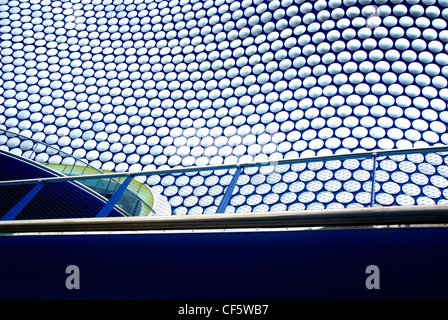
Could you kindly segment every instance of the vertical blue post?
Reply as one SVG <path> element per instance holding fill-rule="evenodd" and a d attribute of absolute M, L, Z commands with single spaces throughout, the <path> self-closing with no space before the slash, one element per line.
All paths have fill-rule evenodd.
<path fill-rule="evenodd" d="M 126 179 L 112 196 L 102 209 L 100 211 L 97 215 L 96 217 L 107 217 L 110 213 L 114 207 L 115 205 L 123 194 L 132 180 L 133 178 L 130 174 Z"/>
<path fill-rule="evenodd" d="M 0 220 L 14 220 L 20 213 L 25 207 L 34 197 L 42 188 L 44 185 L 44 183 L 40 182 L 25 196 L 11 209 L 10 209 L 8 213 L 3 216 Z"/>
<path fill-rule="evenodd" d="M 242 166 L 238 166 L 234 175 L 226 191 L 216 212 L 217 213 L 225 213 L 226 208 L 228 204 L 230 201 L 234 188 L 237 182 L 239 176 L 242 170 Z"/>
<path fill-rule="evenodd" d="M 373 153 L 372 155 L 373 159 L 373 163 L 372 178 L 371 195 L 371 200 L 370 207 L 373 207 L 375 200 L 374 201 L 375 191 L 375 177 L 377 162 L 377 153 Z"/>

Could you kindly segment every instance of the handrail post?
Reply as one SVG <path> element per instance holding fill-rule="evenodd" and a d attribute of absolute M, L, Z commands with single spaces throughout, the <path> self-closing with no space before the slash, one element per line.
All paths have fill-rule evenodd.
<path fill-rule="evenodd" d="M 373 153 L 372 155 L 373 161 L 373 166 L 371 178 L 372 178 L 371 191 L 371 200 L 370 207 L 374 207 L 373 206 L 375 202 L 374 196 L 375 198 L 375 177 L 377 162 L 377 153 Z"/>
<path fill-rule="evenodd" d="M 239 164 L 226 191 L 224 195 L 216 212 L 217 213 L 225 213 L 226 208 L 229 203 L 235 186 L 240 175 L 242 170 L 242 166 L 240 165 Z"/>

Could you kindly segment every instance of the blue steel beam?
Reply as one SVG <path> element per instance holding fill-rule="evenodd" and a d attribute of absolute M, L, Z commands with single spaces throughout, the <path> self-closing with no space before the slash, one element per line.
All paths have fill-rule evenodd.
<path fill-rule="evenodd" d="M 45 184 L 41 182 L 39 182 L 33 189 L 16 204 L 8 213 L 3 216 L 0 220 L 14 220 L 20 213 L 25 207 L 34 197 L 42 188 Z"/>
<path fill-rule="evenodd" d="M 115 205 L 123 194 L 132 180 L 134 176 L 129 175 L 126 179 L 120 186 L 117 191 L 116 191 L 105 205 L 100 211 L 97 215 L 96 217 L 107 217 L 110 213 L 114 207 Z"/>
<path fill-rule="evenodd" d="M 373 166 L 371 178 L 372 179 L 371 194 L 371 200 L 370 207 L 374 207 L 373 206 L 375 202 L 374 196 L 375 198 L 375 178 L 377 162 L 377 154 L 375 153 L 372 154 L 373 162 Z"/>
<path fill-rule="evenodd" d="M 242 170 L 241 166 L 237 168 L 235 173 L 227 189 L 225 194 L 222 199 L 220 204 L 216 212 L 217 213 L 225 213 L 226 208 L 229 203 L 235 186 Z"/>

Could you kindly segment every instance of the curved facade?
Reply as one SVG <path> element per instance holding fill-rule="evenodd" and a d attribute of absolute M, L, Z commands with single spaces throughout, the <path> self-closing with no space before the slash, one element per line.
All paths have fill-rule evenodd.
<path fill-rule="evenodd" d="M 447 143 L 448 5 L 447 0 L 341 1 L 274 0 L 158 1 L 147 0 L 3 1 L 0 5 L 0 123 L 4 128 L 58 147 L 102 170 L 134 171 L 173 167 L 280 159 L 355 152 L 443 145 Z M 372 165 L 371 159 L 281 167 L 244 170 L 226 212 L 276 211 L 364 206 L 370 203 L 370 188 L 364 176 Z M 391 156 L 378 167 L 377 205 L 445 204 L 448 170 L 442 155 Z M 225 171 L 148 178 L 147 184 L 168 198 L 174 214 L 214 213 L 234 172 Z M 31 152 L 24 141 L 1 135 L 0 147 L 25 156 Z M 59 155 L 37 152 L 36 161 L 57 164 L 64 161 Z"/>
<path fill-rule="evenodd" d="M 24 220 L 74 218 L 86 218 L 95 217 L 104 206 L 108 200 L 99 194 L 79 183 L 65 181 L 58 183 L 41 183 L 0 186 L 0 221 L 17 220 Z M 47 167 L 28 160 L 8 152 L 0 151 L 0 162 L 3 168 L 7 168 L 0 171 L 0 181 L 19 180 L 37 178 L 53 178 L 62 176 L 60 173 Z M 129 214 L 117 206 L 111 208 L 108 216 L 115 217 L 123 217 Z"/>

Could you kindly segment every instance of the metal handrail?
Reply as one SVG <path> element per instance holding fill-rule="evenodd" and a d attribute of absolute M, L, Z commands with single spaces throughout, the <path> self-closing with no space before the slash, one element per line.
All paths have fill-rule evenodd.
<path fill-rule="evenodd" d="M 59 219 L 29 220 L 0 221 L 0 233 L 88 232 L 141 231 L 171 231 L 186 232 L 190 230 L 197 232 L 201 230 L 228 230 L 234 232 L 239 229 L 246 232 L 250 229 L 257 230 L 263 230 L 275 228 L 289 230 L 296 228 L 347 228 L 385 226 L 415 226 L 436 225 L 446 227 L 448 223 L 448 205 L 433 205 L 429 206 L 384 207 L 362 208 L 338 209 L 314 211 L 312 215 L 305 212 L 275 212 L 210 215 L 166 216 L 154 216 L 150 219 L 139 217 L 129 217 L 125 219 L 109 217 L 105 218 L 81 218 Z"/>
<path fill-rule="evenodd" d="M 75 161 L 75 165 L 77 161 L 78 162 L 79 162 L 85 165 L 85 166 L 95 170 L 101 173 L 101 170 L 98 169 L 90 165 L 89 163 L 82 160 L 68 153 L 63 151 L 58 148 L 48 144 L 47 143 L 40 140 L 17 133 L 10 131 L 6 129 L 0 128 L 0 131 L 7 135 L 10 134 L 10 135 L 14 135 L 24 140 L 29 140 L 35 143 L 36 144 L 41 144 L 67 157 L 73 158 Z M 32 152 L 35 153 L 33 148 Z M 29 159 L 32 160 L 34 159 Z"/>
<path fill-rule="evenodd" d="M 129 177 L 173 174 L 190 172 L 207 171 L 264 166 L 314 162 L 366 158 L 377 158 L 383 156 L 410 154 L 421 154 L 441 152 L 448 152 L 448 146 L 437 146 L 432 147 L 405 149 L 377 150 L 364 152 L 335 155 L 318 156 L 289 159 L 272 160 L 262 161 L 255 161 L 244 163 L 223 164 L 187 167 L 138 171 L 134 172 L 110 173 L 76 176 L 58 177 L 40 178 L 17 180 L 0 181 L 0 186 L 24 184 L 32 184 L 42 182 L 48 183 L 53 182 L 80 180 L 103 178 L 110 178 Z"/>

